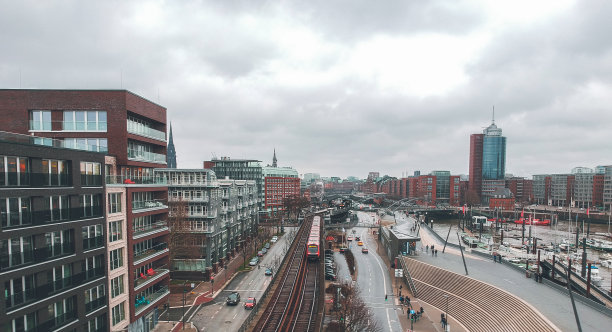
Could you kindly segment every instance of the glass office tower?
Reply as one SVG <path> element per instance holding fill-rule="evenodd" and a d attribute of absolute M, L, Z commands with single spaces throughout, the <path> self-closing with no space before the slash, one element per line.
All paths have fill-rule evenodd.
<path fill-rule="evenodd" d="M 505 173 L 506 140 L 506 137 L 502 137 L 502 130 L 493 123 L 484 130 L 482 162 L 482 175 L 484 180 L 504 179 Z"/>

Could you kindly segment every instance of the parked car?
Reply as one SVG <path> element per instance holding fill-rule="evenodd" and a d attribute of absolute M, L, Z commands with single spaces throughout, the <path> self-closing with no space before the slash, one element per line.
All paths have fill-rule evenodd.
<path fill-rule="evenodd" d="M 265 273 L 266 276 L 271 276 L 273 273 L 272 269 L 270 268 L 266 268 Z"/>
<path fill-rule="evenodd" d="M 271 242 L 273 243 L 276 243 L 278 240 L 278 236 L 274 236 L 271 238 Z"/>
<path fill-rule="evenodd" d="M 264 255 L 262 251 L 260 251 L 262 250 L 258 251 L 257 255 L 258 257 L 262 257 Z"/>
<path fill-rule="evenodd" d="M 253 297 L 249 297 L 245 302 L 244 306 L 246 310 L 247 309 L 253 309 L 256 304 L 256 299 Z"/>
<path fill-rule="evenodd" d="M 341 247 L 340 249 L 340 253 L 343 253 L 347 250 L 349 249 L 345 247 Z"/>
<path fill-rule="evenodd" d="M 228 296 L 226 301 L 227 305 L 237 305 L 240 301 L 240 296 L 238 292 L 233 292 Z"/>
<path fill-rule="evenodd" d="M 267 249 L 270 249 L 270 244 L 268 241 L 265 245 L 266 250 Z"/>
<path fill-rule="evenodd" d="M 267 249 L 265 248 L 266 247 L 262 248 L 261 252 L 265 255 L 267 253 Z"/>
<path fill-rule="evenodd" d="M 250 266 L 254 266 L 258 264 L 259 262 L 259 258 L 257 257 L 253 257 L 255 258 L 252 258 L 249 264 Z"/>

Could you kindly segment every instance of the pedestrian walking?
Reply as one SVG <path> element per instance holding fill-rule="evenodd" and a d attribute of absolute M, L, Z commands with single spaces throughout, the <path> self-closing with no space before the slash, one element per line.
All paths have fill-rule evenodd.
<path fill-rule="evenodd" d="M 387 301 L 388 297 L 387 293 L 386 295 L 385 293 L 385 301 Z"/>
<path fill-rule="evenodd" d="M 426 245 L 426 252 L 430 252 L 428 251 L 429 249 L 429 245 Z"/>
<path fill-rule="evenodd" d="M 433 252 L 434 248 L 434 245 L 432 244 L 431 249 Z"/>
<path fill-rule="evenodd" d="M 438 251 L 436 248 L 435 253 L 435 257 L 437 257 L 437 253 Z"/>

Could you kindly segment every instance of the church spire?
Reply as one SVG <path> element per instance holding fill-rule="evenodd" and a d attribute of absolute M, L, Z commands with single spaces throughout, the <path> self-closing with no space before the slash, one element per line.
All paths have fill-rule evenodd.
<path fill-rule="evenodd" d="M 277 157 L 276 159 L 275 147 L 274 149 L 273 160 L 272 167 L 277 167 Z"/>
<path fill-rule="evenodd" d="M 167 155 L 167 167 L 170 168 L 177 168 L 176 161 L 176 153 L 173 141 L 172 128 L 171 122 L 170 124 L 169 134 L 168 138 Z"/>

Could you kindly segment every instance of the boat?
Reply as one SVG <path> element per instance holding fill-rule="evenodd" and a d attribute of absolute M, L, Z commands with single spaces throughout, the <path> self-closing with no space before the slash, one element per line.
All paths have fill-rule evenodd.
<path fill-rule="evenodd" d="M 600 265 L 603 267 L 612 268 L 612 260 L 604 260 L 600 262 Z"/>
<path fill-rule="evenodd" d="M 590 239 L 586 240 L 586 244 L 590 249 L 607 252 L 612 252 L 612 242 L 604 240 Z"/>
<path fill-rule="evenodd" d="M 549 226 L 551 222 L 549 219 L 544 219 L 542 220 L 538 219 L 534 219 L 528 218 L 530 219 L 524 218 L 518 218 L 520 219 L 514 221 L 515 224 L 535 225 L 540 226 Z"/>
<path fill-rule="evenodd" d="M 592 264 L 591 265 L 591 271 L 590 275 L 591 283 L 599 288 L 602 284 L 603 278 L 601 277 L 599 273 L 599 269 L 596 265 Z M 574 265 L 573 264 L 572 269 L 576 274 L 580 275 L 581 273 L 581 266 L 579 265 Z M 587 270 L 588 272 L 588 268 L 587 266 Z M 585 279 L 587 279 L 586 276 Z"/>
<path fill-rule="evenodd" d="M 483 230 L 488 230 L 494 222 L 489 221 L 486 217 L 482 216 L 473 216 L 472 219 L 472 227 L 476 229 L 480 229 L 481 225 Z"/>

